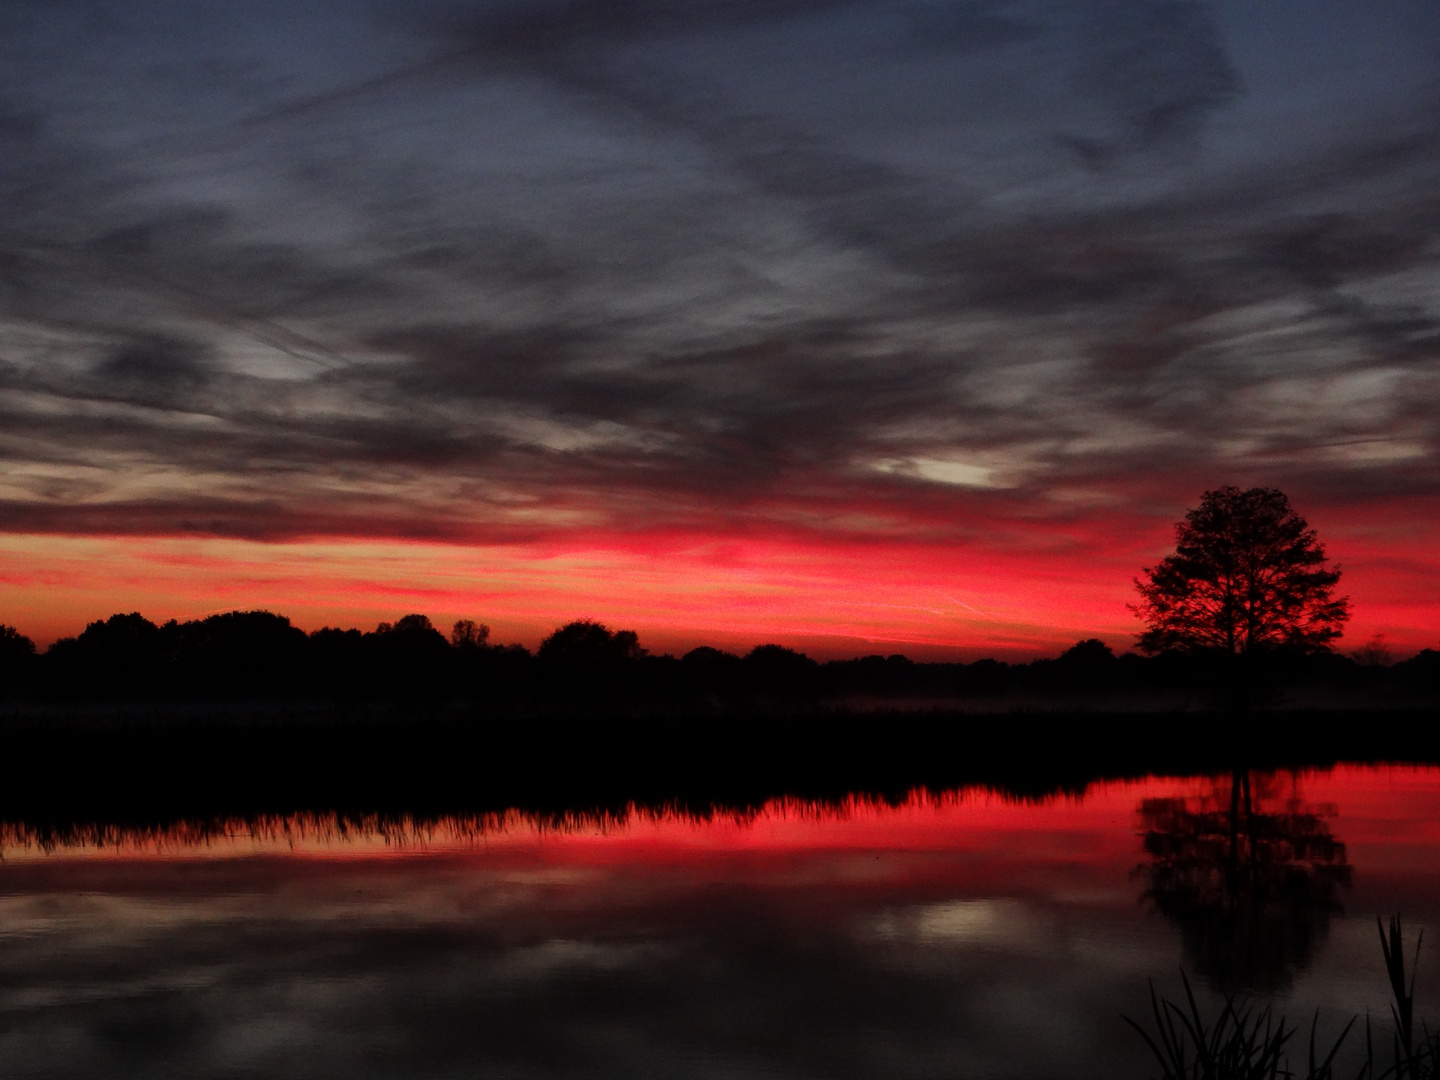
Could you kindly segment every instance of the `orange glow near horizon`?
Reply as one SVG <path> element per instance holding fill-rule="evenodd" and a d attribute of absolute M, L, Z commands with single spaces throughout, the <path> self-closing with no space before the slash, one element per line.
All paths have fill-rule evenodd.
<path fill-rule="evenodd" d="M 1054 550 L 1004 550 L 884 541 L 817 541 L 671 535 L 640 537 L 600 537 L 563 544 L 479 547 L 394 541 L 329 540 L 288 543 L 155 537 L 0 536 L 0 619 L 45 645 L 115 611 L 139 611 L 155 621 L 198 618 L 215 612 L 262 608 L 285 614 L 304 630 L 333 625 L 367 628 L 412 611 L 426 613 L 441 627 L 458 618 L 476 618 L 492 627 L 492 640 L 533 645 L 568 619 L 590 618 L 636 630 L 652 652 L 682 652 L 701 643 L 742 650 L 772 640 L 826 658 L 894 651 L 920 658 L 1030 657 L 1051 655 L 1088 636 L 1099 636 L 1119 651 L 1129 647 L 1136 625 L 1126 608 L 1132 576 L 1155 557 L 1151 536 L 1067 556 Z M 1437 578 L 1426 551 L 1347 560 L 1345 585 L 1356 610 L 1344 644 L 1356 647 L 1381 634 L 1398 654 L 1436 645 L 1440 598 L 1423 586 Z"/>
<path fill-rule="evenodd" d="M 368 628 L 412 611 L 426 613 L 442 628 L 457 618 L 474 618 L 492 626 L 492 641 L 533 646 L 555 626 L 582 616 L 638 631 L 651 651 L 680 653 L 701 643 L 742 651 L 756 644 L 778 641 L 822 658 L 900 652 L 919 659 L 1053 656 L 1082 637 L 1100 637 L 1121 652 L 1130 646 L 1137 626 L 1127 609 L 1134 574 L 1165 552 L 1169 528 L 1133 530 L 1116 542 L 1042 532 L 1033 547 L 955 546 L 909 541 L 723 537 L 679 533 L 578 537 L 541 544 L 473 546 L 392 541 L 332 540 L 286 543 L 194 538 L 0 535 L 0 622 L 16 626 L 43 646 L 113 612 L 137 610 L 153 620 L 190 619 L 227 610 L 263 608 L 287 615 L 306 631 L 327 625 Z M 1328 533 L 1343 539 L 1344 590 L 1352 599 L 1354 617 L 1341 647 L 1358 647 L 1380 634 L 1398 655 L 1440 644 L 1440 564 L 1421 531 L 1382 538 L 1365 535 L 1365 522 L 1339 523 Z"/>

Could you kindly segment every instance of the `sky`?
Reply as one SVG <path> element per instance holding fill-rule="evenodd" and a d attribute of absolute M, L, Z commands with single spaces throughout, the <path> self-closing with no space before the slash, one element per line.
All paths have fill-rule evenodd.
<path fill-rule="evenodd" d="M 780 641 L 822 656 L 901 652 L 918 657 L 1047 654 L 1090 635 L 1125 649 L 1134 639 L 1132 578 L 1171 549 L 1174 524 L 1204 491 L 1228 484 L 1281 487 L 1326 543 L 1355 611 L 1343 648 L 1383 635 L 1398 652 L 1440 645 L 1440 199 L 1440 8 L 1428 0 L 1102 0 L 1084 4 L 963 0 L 125 0 L 8 0 L 0 10 L 0 619 L 45 642 L 119 609 L 184 619 L 231 608 L 270 607 L 306 626 L 372 624 L 411 611 L 486 621 L 497 639 L 532 643 L 560 622 L 584 616 L 635 629 L 653 650 Z"/>

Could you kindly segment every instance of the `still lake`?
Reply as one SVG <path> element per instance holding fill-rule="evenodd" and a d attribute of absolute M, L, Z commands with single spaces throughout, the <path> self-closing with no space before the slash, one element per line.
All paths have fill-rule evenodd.
<path fill-rule="evenodd" d="M 1416 986 L 1417 1014 L 1440 1020 L 1440 769 L 1342 766 L 1333 770 L 1250 775 L 1248 796 L 1232 776 L 1096 783 L 1082 793 L 1024 802 L 980 789 L 913 797 L 898 804 L 773 802 L 756 811 L 699 817 L 649 812 L 540 821 L 517 814 L 470 820 L 355 822 L 323 817 L 208 823 L 149 833 L 107 830 L 55 839 L 16 823 L 0 828 L 0 1073 L 7 1077 L 245 1076 L 366 1077 L 1149 1077 L 1149 1053 L 1121 1016 L 1148 1016 L 1148 979 L 1178 995 L 1182 966 L 1204 989 L 1245 989 L 1305 1024 L 1318 1007 L 1322 1034 L 1357 1012 L 1389 1016 L 1375 917 L 1403 911 L 1408 935 L 1430 926 Z"/>

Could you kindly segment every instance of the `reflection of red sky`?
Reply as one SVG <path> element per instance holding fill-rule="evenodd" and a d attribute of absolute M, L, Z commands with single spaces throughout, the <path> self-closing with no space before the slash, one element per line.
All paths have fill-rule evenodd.
<path fill-rule="evenodd" d="M 635 861 L 701 861 L 717 854 L 830 851 L 971 852 L 1083 864 L 1133 864 L 1138 859 L 1136 807 L 1145 798 L 1203 795 L 1215 790 L 1215 780 L 1155 778 L 1093 785 L 1082 797 L 1059 796 L 1042 802 L 1021 802 L 991 792 L 971 791 L 934 801 L 916 797 L 897 807 L 861 803 L 838 811 L 814 810 L 801 805 L 773 804 L 750 820 L 697 822 L 671 816 L 657 819 L 640 816 L 606 831 L 583 828 L 540 835 L 528 827 L 486 840 L 492 850 L 546 850 L 547 857 L 570 863 L 624 864 Z M 1331 827 L 1369 866 L 1374 859 L 1387 865 L 1429 865 L 1440 875 L 1440 768 L 1374 768 L 1347 766 L 1324 772 L 1284 774 L 1275 780 L 1272 802 L 1296 795 L 1308 805 L 1332 805 L 1337 812 Z"/>
<path fill-rule="evenodd" d="M 1068 866 L 1080 877 L 1124 878 L 1140 859 L 1137 808 L 1144 798 L 1206 795 L 1227 780 L 1153 779 L 1095 784 L 1081 797 L 1059 796 L 1043 802 L 1020 802 L 980 790 L 934 799 L 916 796 L 897 806 L 858 803 L 836 809 L 791 802 L 771 803 L 752 816 L 702 818 L 634 813 L 621 823 L 578 822 L 568 827 L 542 826 L 516 815 L 476 830 L 442 826 L 381 836 L 352 828 L 343 837 L 325 819 L 293 822 L 256 840 L 236 824 L 232 835 L 190 846 L 179 836 L 48 854 L 10 845 L 3 855 L 10 865 L 83 859 L 142 861 L 270 855 L 322 860 L 439 858 L 499 867 L 523 865 L 618 871 L 637 866 L 676 867 L 798 866 L 813 858 L 851 855 L 859 857 L 903 855 L 967 856 L 1000 895 L 1010 891 L 1031 868 L 1047 874 Z M 1440 885 L 1440 767 L 1341 767 L 1330 771 L 1280 775 L 1268 788 L 1267 806 L 1296 796 L 1311 807 L 1333 807 L 1332 830 L 1346 845 L 1359 884 L 1370 876 L 1425 879 L 1432 891 Z M 902 866 L 869 868 L 857 874 L 857 882 L 917 869 L 913 861 Z"/>
<path fill-rule="evenodd" d="M 823 658 L 899 651 L 916 658 L 1051 655 L 1082 637 L 1100 636 L 1121 650 L 1132 642 L 1131 578 L 1166 552 L 1170 526 L 1152 521 L 1103 523 L 1093 520 L 1037 524 L 1036 530 L 963 545 L 902 540 L 838 540 L 790 534 L 767 538 L 666 533 L 576 536 L 525 545 L 465 546 L 388 541 L 320 541 L 272 545 L 214 538 L 0 536 L 0 618 L 44 643 L 115 611 L 138 610 L 155 620 L 192 618 L 220 610 L 264 608 L 287 614 L 301 627 L 373 625 L 411 611 L 425 612 L 441 625 L 463 616 L 491 624 L 495 640 L 531 645 L 564 620 L 586 616 L 636 630 L 651 650 L 680 652 L 701 643 L 741 650 L 768 640 L 789 644 Z M 1324 530 L 1332 551 L 1344 565 L 1355 614 L 1345 645 L 1359 645 L 1381 632 L 1399 652 L 1440 644 L 1440 559 L 1421 530 L 1378 531 L 1368 520 L 1335 520 Z"/>
<path fill-rule="evenodd" d="M 635 819 L 623 826 L 543 833 L 520 822 L 475 842 L 414 847 L 338 843 L 248 858 L 242 844 L 202 853 L 113 851 L 81 858 L 6 852 L 0 867 L 0 897 L 29 958 L 56 955 L 57 982 L 84 975 L 86 992 L 117 970 L 134 985 L 132 957 L 161 972 L 197 972 L 220 993 L 227 973 L 238 970 L 243 994 L 274 985 L 304 1008 L 309 973 L 329 1001 L 332 981 L 372 989 L 398 970 L 400 992 L 426 1006 L 448 980 L 498 995 L 536 1001 L 545 1034 L 567 1021 L 577 998 L 634 1002 L 621 979 L 643 987 L 642 1005 L 672 992 L 703 1016 L 706 1031 L 732 1025 L 748 1039 L 756 1003 L 788 1023 L 799 1016 L 798 995 L 841 1009 L 861 978 L 906 1008 L 916 993 L 941 1002 L 944 1025 L 993 1024 L 1005 1051 L 1036 1032 L 1037 1005 L 1063 998 L 1070 1012 L 1049 1011 L 1096 1041 L 1147 1006 L 1146 979 L 1178 995 L 1178 970 L 1187 963 L 1178 926 L 1145 904 L 1137 808 L 1143 798 L 1206 793 L 1215 785 L 1199 779 L 1096 785 L 1083 798 L 1024 805 L 982 795 L 892 808 L 859 805 L 841 816 L 776 805 L 748 822 Z M 1330 825 L 1347 846 L 1355 884 L 1338 892 L 1345 909 L 1317 938 L 1315 956 L 1276 1007 L 1294 1018 L 1321 1007 L 1324 1025 L 1367 1008 L 1383 1021 L 1387 1008 L 1373 916 L 1399 909 L 1407 917 L 1407 941 L 1440 918 L 1440 771 L 1345 769 L 1300 778 L 1303 799 L 1338 806 Z M 1416 992 L 1423 1003 L 1437 1001 L 1429 932 Z M 717 971 L 740 973 L 717 994 L 694 995 L 685 979 L 713 980 Z M 846 1015 L 891 1037 L 887 1019 L 868 1012 Z M 960 1005 L 972 997 L 987 1007 L 971 1020 Z"/>

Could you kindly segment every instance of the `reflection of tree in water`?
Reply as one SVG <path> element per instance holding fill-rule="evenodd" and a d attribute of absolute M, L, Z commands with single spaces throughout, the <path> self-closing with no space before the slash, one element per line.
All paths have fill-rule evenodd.
<path fill-rule="evenodd" d="M 1146 860 L 1137 870 L 1149 883 L 1141 898 L 1180 926 L 1186 963 L 1226 991 L 1283 989 L 1307 965 L 1326 932 L 1331 914 L 1341 911 L 1336 889 L 1351 882 L 1344 844 L 1332 835 L 1327 820 L 1335 815 L 1334 806 L 1303 804 L 1292 781 L 1285 792 L 1276 778 L 1240 772 L 1201 798 L 1146 798 L 1139 807 Z"/>

